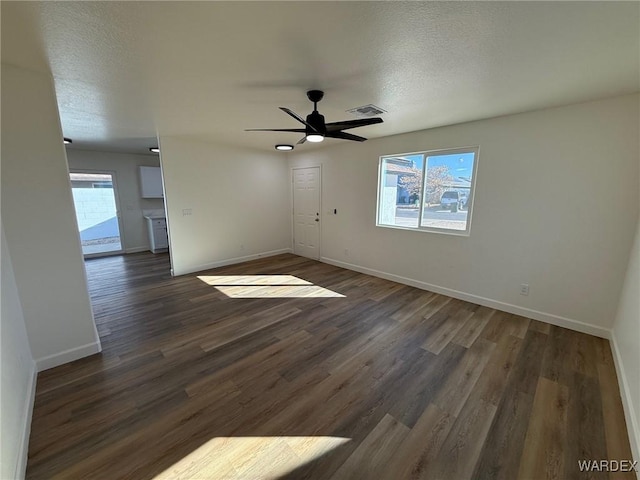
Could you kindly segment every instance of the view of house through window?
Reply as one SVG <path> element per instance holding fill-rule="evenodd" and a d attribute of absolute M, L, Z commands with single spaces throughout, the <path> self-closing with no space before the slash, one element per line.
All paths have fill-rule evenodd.
<path fill-rule="evenodd" d="M 477 147 L 463 149 L 434 151 L 381 157 L 379 175 L 378 210 L 377 225 L 394 227 L 468 234 L 470 225 L 475 171 L 478 153 Z"/>

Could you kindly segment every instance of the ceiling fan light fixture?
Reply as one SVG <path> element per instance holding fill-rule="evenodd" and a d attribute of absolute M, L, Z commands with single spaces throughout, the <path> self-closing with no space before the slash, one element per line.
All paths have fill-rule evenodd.
<path fill-rule="evenodd" d="M 306 140 L 313 143 L 318 143 L 323 141 L 324 139 L 324 135 L 312 133 L 307 135 L 306 136 Z"/>
<path fill-rule="evenodd" d="M 271 129 L 248 129 L 244 131 L 257 131 L 303 133 L 306 135 L 297 142 L 298 146 L 308 141 L 314 143 L 318 143 L 323 141 L 324 137 L 362 142 L 367 140 L 366 138 L 348 133 L 343 130 L 383 123 L 383 119 L 378 117 L 364 118 L 326 123 L 323 115 L 318 112 L 317 107 L 317 103 L 324 97 L 324 92 L 317 90 L 311 90 L 306 93 L 308 98 L 314 105 L 314 109 L 306 118 L 306 119 L 286 107 L 279 107 L 279 109 L 305 126 L 305 128 Z M 280 150 L 277 144 L 276 149 Z"/>
<path fill-rule="evenodd" d="M 149 150 L 150 152 L 155 153 L 160 153 L 160 151 L 159 147 L 150 147 Z"/>
<path fill-rule="evenodd" d="M 275 144 L 275 149 L 279 151 L 290 151 L 294 149 L 294 146 L 289 144 L 277 144 L 276 146 Z"/>

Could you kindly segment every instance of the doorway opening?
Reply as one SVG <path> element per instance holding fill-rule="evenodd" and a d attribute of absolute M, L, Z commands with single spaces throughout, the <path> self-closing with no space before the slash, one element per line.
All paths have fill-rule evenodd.
<path fill-rule="evenodd" d="M 109 255 L 120 254 L 124 252 L 116 189 L 115 174 L 108 172 L 71 172 L 70 177 L 73 197 L 83 254 L 87 258 Z"/>

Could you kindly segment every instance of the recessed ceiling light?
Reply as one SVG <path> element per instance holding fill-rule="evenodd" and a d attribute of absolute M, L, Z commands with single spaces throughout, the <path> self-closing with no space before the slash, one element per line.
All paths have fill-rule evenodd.
<path fill-rule="evenodd" d="M 155 153 L 160 153 L 160 151 L 159 147 L 150 147 L 149 150 L 150 152 Z"/>
<path fill-rule="evenodd" d="M 321 142 L 324 140 L 324 136 L 319 134 L 310 134 L 306 136 L 306 140 L 310 142 L 316 143 Z"/>
<path fill-rule="evenodd" d="M 294 149 L 293 145 L 285 144 L 277 144 L 276 146 L 275 144 L 275 149 L 281 151 L 290 151 Z"/>
<path fill-rule="evenodd" d="M 63 139 L 63 143 L 66 144 L 71 144 L 72 142 L 73 141 L 69 138 L 64 137 Z"/>

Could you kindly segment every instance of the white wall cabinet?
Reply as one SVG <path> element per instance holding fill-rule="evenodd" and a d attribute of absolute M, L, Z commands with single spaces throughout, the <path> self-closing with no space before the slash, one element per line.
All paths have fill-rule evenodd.
<path fill-rule="evenodd" d="M 163 191 L 161 168 L 159 167 L 139 166 L 141 194 L 142 198 L 164 198 Z"/>
<path fill-rule="evenodd" d="M 148 231 L 149 235 L 150 249 L 154 254 L 161 251 L 167 251 L 168 247 L 168 237 L 167 233 L 166 220 L 165 218 L 149 217 L 145 217 L 147 221 Z"/>

